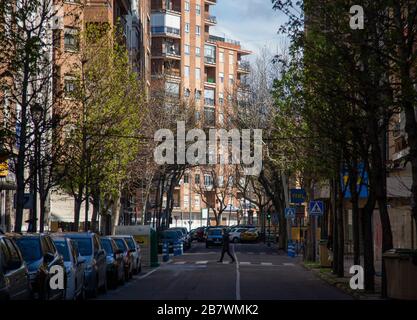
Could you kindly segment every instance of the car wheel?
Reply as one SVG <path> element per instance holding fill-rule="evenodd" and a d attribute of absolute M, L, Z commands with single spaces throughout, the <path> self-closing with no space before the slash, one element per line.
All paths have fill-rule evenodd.
<path fill-rule="evenodd" d="M 139 264 L 138 273 L 141 273 L 142 271 L 142 267 L 141 263 Z"/>

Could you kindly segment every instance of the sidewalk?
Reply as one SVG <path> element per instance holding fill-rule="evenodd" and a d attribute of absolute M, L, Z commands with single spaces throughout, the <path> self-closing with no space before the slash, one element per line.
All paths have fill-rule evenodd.
<path fill-rule="evenodd" d="M 353 258 L 346 256 L 344 265 L 345 269 L 345 276 L 342 278 L 338 277 L 332 273 L 332 268 L 321 267 L 319 262 L 303 262 L 300 264 L 307 269 L 315 273 L 315 275 L 330 284 L 340 289 L 350 295 L 355 299 L 360 300 L 384 300 L 381 296 L 381 277 L 377 275 L 375 278 L 375 293 L 369 293 L 362 290 L 355 290 L 351 289 L 349 284 L 351 276 L 349 273 L 349 269 L 353 264 Z"/>

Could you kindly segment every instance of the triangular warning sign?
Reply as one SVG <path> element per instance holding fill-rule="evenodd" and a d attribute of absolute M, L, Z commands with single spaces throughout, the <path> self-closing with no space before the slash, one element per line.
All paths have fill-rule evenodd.
<path fill-rule="evenodd" d="M 318 202 L 315 202 L 312 209 L 311 208 L 311 213 L 314 214 L 318 214 L 322 213 L 322 211 L 321 207 L 320 207 Z"/>

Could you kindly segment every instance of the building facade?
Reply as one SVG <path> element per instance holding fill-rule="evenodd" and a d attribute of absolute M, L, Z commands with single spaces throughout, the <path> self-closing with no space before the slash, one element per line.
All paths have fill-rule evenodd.
<path fill-rule="evenodd" d="M 152 33 L 152 63 L 151 67 L 153 88 L 163 88 L 168 96 L 184 100 L 193 101 L 196 114 L 196 119 L 205 129 L 226 127 L 227 119 L 232 111 L 232 104 L 237 93 L 242 77 L 248 73 L 248 65 L 244 63 L 242 58 L 251 53 L 241 48 L 240 42 L 210 34 L 210 27 L 217 25 L 217 18 L 211 14 L 211 8 L 216 4 L 216 0 L 152 0 L 152 13 L 151 17 Z M 219 203 L 215 193 L 225 184 L 221 181 L 213 181 L 213 174 L 209 174 L 207 168 L 201 166 L 187 171 L 174 191 L 174 206 L 172 217 L 171 226 L 193 228 L 216 223 L 211 208 L 219 207 Z M 237 223 L 240 200 L 235 189 L 230 195 L 222 194 L 230 198 L 227 202 L 228 208 L 223 212 L 220 224 L 232 225 Z M 221 171 L 228 170 L 219 166 L 216 169 L 215 179 L 223 180 L 228 178 L 228 174 Z M 207 192 L 200 192 L 200 185 Z"/>

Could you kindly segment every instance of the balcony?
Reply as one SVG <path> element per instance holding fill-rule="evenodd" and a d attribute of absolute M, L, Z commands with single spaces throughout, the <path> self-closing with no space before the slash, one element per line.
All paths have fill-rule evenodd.
<path fill-rule="evenodd" d="M 215 57 L 211 57 L 205 56 L 204 58 L 205 64 L 214 65 L 216 64 L 216 59 Z"/>
<path fill-rule="evenodd" d="M 213 35 L 208 35 L 208 37 L 206 37 L 206 41 L 209 42 L 223 42 L 238 46 L 242 45 L 240 43 L 240 42 L 235 40 L 222 37 Z"/>
<path fill-rule="evenodd" d="M 241 73 L 246 73 L 246 74 L 250 73 L 250 63 L 247 61 L 240 60 L 239 62 L 238 60 L 238 72 Z"/>
<path fill-rule="evenodd" d="M 209 98 L 205 98 L 204 100 L 204 104 L 207 106 L 213 106 L 214 108 L 215 104 L 215 99 Z"/>
<path fill-rule="evenodd" d="M 216 82 L 214 77 L 207 77 L 206 75 L 205 81 L 205 85 L 209 87 L 215 88 L 216 86 Z"/>
<path fill-rule="evenodd" d="M 162 49 L 162 56 L 167 58 L 178 59 L 180 60 L 181 58 L 181 53 L 179 47 L 174 46 L 170 46 L 169 44 L 165 45 L 164 45 Z"/>
<path fill-rule="evenodd" d="M 181 37 L 180 36 L 180 29 L 170 27 L 162 26 L 158 26 L 156 27 L 152 27 L 151 30 L 153 36 L 171 36 L 177 38 Z"/>
<path fill-rule="evenodd" d="M 217 4 L 217 0 L 205 0 L 206 3 L 212 5 L 216 5 Z"/>
<path fill-rule="evenodd" d="M 205 21 L 208 25 L 212 25 L 213 26 L 217 24 L 217 20 L 216 16 L 211 16 L 213 15 L 206 14 L 205 17 Z"/>

